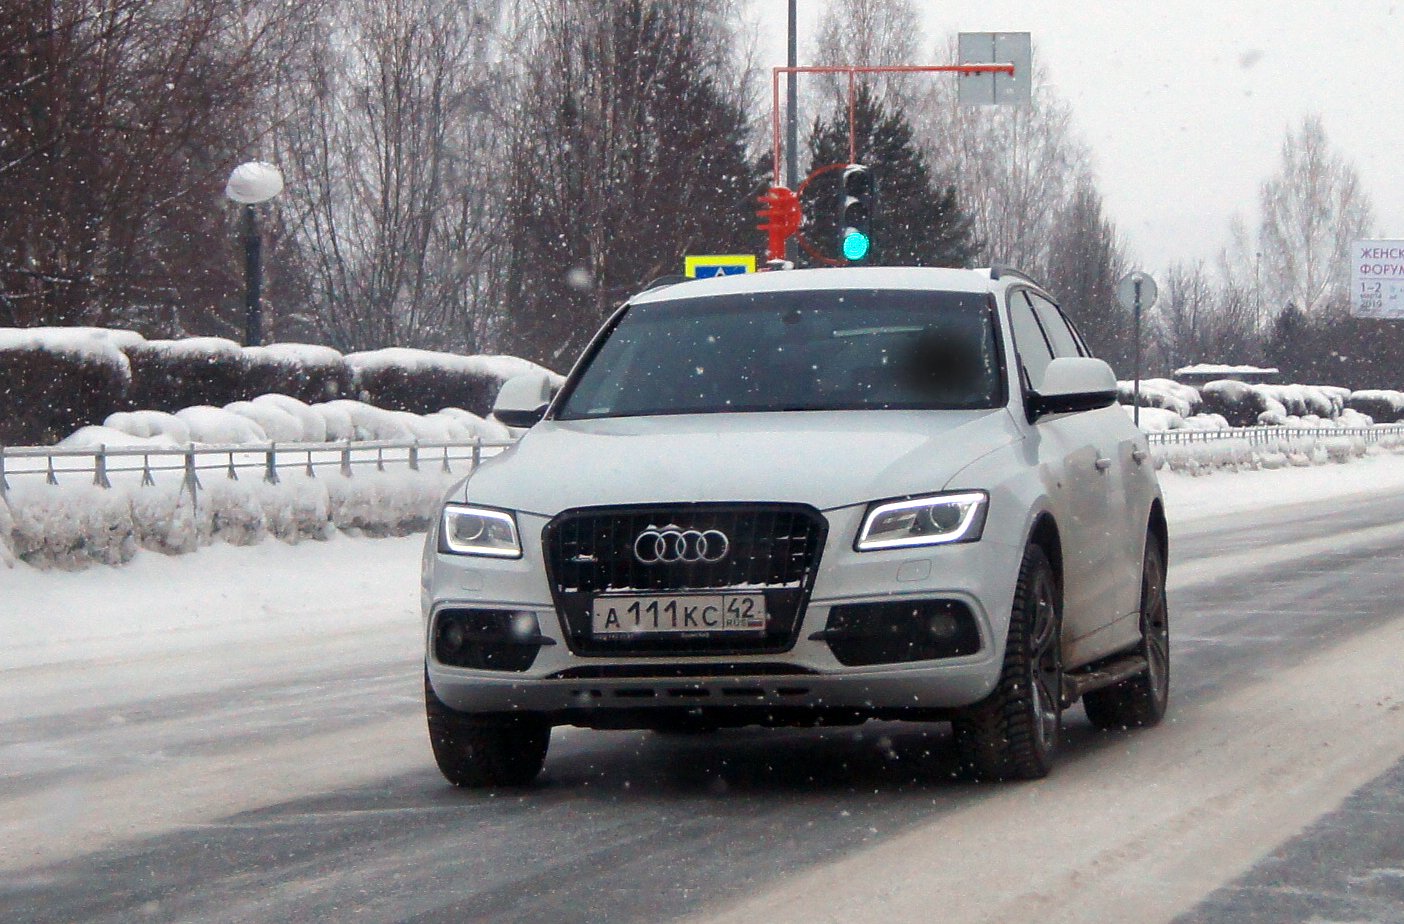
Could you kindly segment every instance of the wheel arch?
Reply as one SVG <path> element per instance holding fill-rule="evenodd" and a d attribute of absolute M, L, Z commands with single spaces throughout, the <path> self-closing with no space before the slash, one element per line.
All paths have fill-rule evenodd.
<path fill-rule="evenodd" d="M 1060 531 L 1051 513 L 1044 511 L 1037 515 L 1029 532 L 1028 543 L 1038 544 L 1047 556 L 1052 566 L 1060 591 L 1064 581 L 1063 558 Z"/>
<path fill-rule="evenodd" d="M 1148 533 L 1153 536 L 1159 541 L 1164 563 L 1168 564 L 1169 557 L 1168 524 L 1165 513 L 1162 499 L 1157 497 L 1152 501 L 1148 524 Z"/>

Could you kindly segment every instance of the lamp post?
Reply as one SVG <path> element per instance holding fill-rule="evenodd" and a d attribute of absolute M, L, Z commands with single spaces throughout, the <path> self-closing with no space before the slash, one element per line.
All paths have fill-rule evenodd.
<path fill-rule="evenodd" d="M 243 206 L 242 226 L 245 256 L 246 290 L 245 345 L 252 346 L 260 345 L 262 340 L 261 296 L 262 277 L 261 260 L 261 237 L 255 205 L 275 198 L 283 190 L 284 182 L 281 172 L 273 165 L 262 162 L 247 162 L 236 167 L 231 174 L 225 189 L 226 197 Z"/>

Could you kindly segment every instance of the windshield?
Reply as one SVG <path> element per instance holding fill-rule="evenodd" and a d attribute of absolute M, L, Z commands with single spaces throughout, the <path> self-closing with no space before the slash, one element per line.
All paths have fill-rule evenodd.
<path fill-rule="evenodd" d="M 590 359 L 558 413 L 558 419 L 734 412 L 885 409 L 970 409 L 996 407 L 1000 402 L 1000 366 L 992 315 L 984 295 L 971 293 L 845 290 L 751 294 L 675 300 L 633 306 Z"/>

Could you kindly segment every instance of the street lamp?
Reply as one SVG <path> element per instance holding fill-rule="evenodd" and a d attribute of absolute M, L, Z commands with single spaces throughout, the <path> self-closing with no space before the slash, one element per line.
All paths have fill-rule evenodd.
<path fill-rule="evenodd" d="M 261 301 L 261 239 L 254 205 L 273 199 L 282 191 L 284 186 L 283 176 L 276 166 L 262 162 L 248 162 L 235 167 L 227 182 L 225 193 L 229 199 L 243 206 L 243 224 L 246 276 L 246 316 L 245 345 L 254 346 L 260 345 L 262 340 Z"/>

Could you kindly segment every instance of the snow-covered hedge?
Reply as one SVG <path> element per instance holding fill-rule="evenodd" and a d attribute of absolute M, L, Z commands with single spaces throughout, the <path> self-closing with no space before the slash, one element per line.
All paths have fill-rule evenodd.
<path fill-rule="evenodd" d="M 0 444 L 49 443 L 83 424 L 94 422 L 123 407 L 132 376 L 131 365 L 121 347 L 130 344 L 115 332 L 89 328 L 34 328 L 30 329 L 0 329 Z"/>
<path fill-rule="evenodd" d="M 401 348 L 347 354 L 345 359 L 353 374 L 358 396 L 363 401 L 381 408 L 424 414 L 445 406 L 480 409 L 486 414 L 503 382 L 512 377 L 542 369 L 533 363 L 511 356 L 464 356 Z"/>
<path fill-rule="evenodd" d="M 388 410 L 426 414 L 450 406 L 485 416 L 503 381 L 519 373 L 548 371 L 525 360 L 507 356 L 465 356 L 417 350 L 391 349 L 345 355 L 327 347 L 295 343 L 245 348 L 230 340 L 212 337 L 149 341 L 134 332 L 91 328 L 0 329 L 0 445 L 39 445 L 49 443 L 85 426 L 97 425 L 116 412 L 128 411 L 173 413 L 196 407 L 225 408 L 238 404 L 237 414 L 278 431 L 283 418 L 263 407 L 249 408 L 248 403 L 274 404 L 263 396 L 282 395 L 306 405 L 354 399 Z M 114 428 L 146 438 L 176 436 L 168 432 L 136 434 L 127 422 Z M 196 414 L 208 424 L 214 424 L 211 414 Z M 427 425 L 436 434 L 448 425 Z"/>

